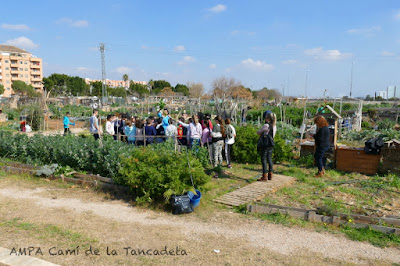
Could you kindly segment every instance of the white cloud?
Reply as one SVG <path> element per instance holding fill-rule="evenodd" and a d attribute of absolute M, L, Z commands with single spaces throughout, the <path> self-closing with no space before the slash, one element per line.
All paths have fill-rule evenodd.
<path fill-rule="evenodd" d="M 388 57 L 396 56 L 395 55 L 395 53 L 387 51 L 382 51 L 381 54 L 381 56 Z"/>
<path fill-rule="evenodd" d="M 289 65 L 292 64 L 296 64 L 297 62 L 297 60 L 291 59 L 287 59 L 289 60 L 285 60 L 280 63 L 285 64 Z"/>
<path fill-rule="evenodd" d="M 365 28 L 355 28 L 347 30 L 346 32 L 350 34 L 355 34 L 368 36 L 372 36 L 376 34 L 377 32 L 381 31 L 381 27 L 379 26 L 371 26 L 373 27 Z"/>
<path fill-rule="evenodd" d="M 73 27 L 77 27 L 81 28 L 84 27 L 88 27 L 89 23 L 87 20 L 74 20 L 70 18 L 62 18 L 56 21 L 57 24 L 65 24 L 69 25 Z"/>
<path fill-rule="evenodd" d="M 39 47 L 39 45 L 34 43 L 33 41 L 26 37 L 22 36 L 17 38 L 8 40 L 4 43 L 7 45 L 11 45 L 15 46 L 19 48 L 28 49 L 35 49 Z"/>
<path fill-rule="evenodd" d="M 177 63 L 180 65 L 182 65 L 190 63 L 196 62 L 196 59 L 194 57 L 190 56 L 184 56 L 182 60 Z"/>
<path fill-rule="evenodd" d="M 1 28 L 9 30 L 24 31 L 29 31 L 30 29 L 30 27 L 24 24 L 3 24 L 2 23 Z"/>
<path fill-rule="evenodd" d="M 210 64 L 209 67 L 211 69 L 216 69 L 216 64 Z"/>
<path fill-rule="evenodd" d="M 353 54 L 349 53 L 343 53 L 338 50 L 324 50 L 324 49 L 320 47 L 318 48 L 314 48 L 306 50 L 303 52 L 307 55 L 314 57 L 314 59 L 321 60 L 327 60 L 334 61 L 344 59 L 349 57 Z"/>
<path fill-rule="evenodd" d="M 185 47 L 182 45 L 177 45 L 174 49 L 175 52 L 180 52 L 185 51 Z"/>
<path fill-rule="evenodd" d="M 71 26 L 76 27 L 88 27 L 89 24 L 88 21 L 84 20 L 77 20 L 79 21 L 74 21 L 71 25 Z"/>
<path fill-rule="evenodd" d="M 208 9 L 209 12 L 215 13 L 219 13 L 224 11 L 228 8 L 227 7 L 226 5 L 219 4 L 215 6 Z"/>
<path fill-rule="evenodd" d="M 269 71 L 274 69 L 274 67 L 272 64 L 268 64 L 264 62 L 259 60 L 255 61 L 251 58 L 249 58 L 247 59 L 242 61 L 241 64 L 247 68 L 258 71 Z"/>
<path fill-rule="evenodd" d="M 132 72 L 133 70 L 131 68 L 123 66 L 121 66 L 117 68 L 113 71 L 121 74 L 127 74 Z"/>

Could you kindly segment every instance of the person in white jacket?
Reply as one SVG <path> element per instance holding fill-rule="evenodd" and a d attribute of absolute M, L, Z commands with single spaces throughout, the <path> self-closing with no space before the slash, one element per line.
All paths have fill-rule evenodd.
<path fill-rule="evenodd" d="M 225 158 L 226 156 L 227 166 L 228 168 L 232 168 L 231 161 L 231 153 L 232 147 L 235 142 L 236 133 L 235 128 L 231 125 L 231 121 L 228 117 L 226 120 L 225 118 L 225 136 L 226 134 L 225 143 Z"/>
<path fill-rule="evenodd" d="M 114 136 L 115 133 L 114 128 L 114 120 L 113 120 L 115 116 L 113 115 L 108 115 L 107 118 L 106 124 L 106 128 L 105 128 L 107 133 L 112 136 Z"/>

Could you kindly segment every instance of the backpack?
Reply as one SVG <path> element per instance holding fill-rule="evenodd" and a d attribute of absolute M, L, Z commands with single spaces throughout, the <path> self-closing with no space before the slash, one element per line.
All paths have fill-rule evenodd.
<path fill-rule="evenodd" d="M 258 141 L 257 144 L 257 151 L 261 151 L 268 148 L 273 148 L 275 145 L 273 137 L 273 129 L 272 125 L 269 125 L 270 127 L 268 134 L 265 134 L 265 132 L 260 136 Z"/>
<path fill-rule="evenodd" d="M 379 154 L 384 145 L 384 142 L 382 138 L 380 137 L 374 137 L 376 138 L 372 138 L 365 142 L 365 146 L 364 149 L 365 153 L 370 154 Z"/>
<path fill-rule="evenodd" d="M 230 125 L 226 127 L 226 132 L 225 130 L 226 138 L 227 140 L 228 138 L 228 140 L 233 138 L 234 137 L 233 130 L 231 125 Z"/>

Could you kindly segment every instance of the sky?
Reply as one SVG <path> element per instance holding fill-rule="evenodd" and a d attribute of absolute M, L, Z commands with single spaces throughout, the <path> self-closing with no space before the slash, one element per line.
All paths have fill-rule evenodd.
<path fill-rule="evenodd" d="M 322 97 L 325 90 L 326 96 L 335 97 L 348 96 L 351 88 L 353 96 L 374 95 L 375 91 L 385 90 L 388 85 L 400 85 L 400 1 L 379 0 L 325 1 L 317 0 L 295 1 L 284 0 L 210 1 L 150 0 L 146 1 L 116 0 L 44 0 L 32 1 L 22 0 L 17 2 L 5 1 L 2 5 L 0 20 L 0 44 L 14 45 L 24 49 L 43 59 L 44 76 L 59 73 L 95 79 L 101 79 L 101 58 L 98 43 L 105 43 L 106 74 L 108 79 L 122 79 L 123 74 L 128 74 L 130 79 L 143 81 L 163 79 L 172 83 L 202 82 L 208 92 L 212 87 L 212 81 L 220 77 L 233 77 L 254 91 L 264 88 L 277 89 L 286 95 L 316 97 Z"/>

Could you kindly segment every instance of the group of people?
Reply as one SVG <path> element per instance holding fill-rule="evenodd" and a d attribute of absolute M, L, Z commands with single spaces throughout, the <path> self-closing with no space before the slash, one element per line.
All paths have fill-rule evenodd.
<path fill-rule="evenodd" d="M 107 116 L 105 127 L 105 133 L 111 135 L 115 139 L 139 146 L 148 145 L 154 143 L 160 143 L 165 141 L 169 138 L 177 141 L 179 146 L 186 146 L 189 148 L 196 149 L 200 146 L 208 148 L 211 160 L 214 166 L 222 165 L 223 159 L 222 153 L 225 145 L 225 156 L 228 168 L 232 168 L 231 159 L 231 152 L 236 136 L 236 130 L 231 124 L 231 120 L 228 118 L 223 121 L 219 115 L 214 118 L 215 124 L 212 123 L 210 114 L 199 113 L 186 119 L 182 116 L 176 119 L 172 118 L 167 109 L 158 111 L 157 117 L 150 116 L 146 119 L 141 119 L 135 116 L 131 116 L 128 114 L 121 114 L 118 116 L 111 114 Z M 94 110 L 90 122 L 90 131 L 93 135 L 95 139 L 99 139 L 102 129 L 99 123 L 98 114 L 98 110 Z"/>
<path fill-rule="evenodd" d="M 232 168 L 231 159 L 231 155 L 232 147 L 235 143 L 236 131 L 228 117 L 223 121 L 219 115 L 214 118 L 214 124 L 212 123 L 210 114 L 199 113 L 187 119 L 180 117 L 176 120 L 172 119 L 167 109 L 158 111 L 157 117 L 150 116 L 146 119 L 141 119 L 135 116 L 130 116 L 127 114 L 120 114 L 118 117 L 113 114 L 108 115 L 105 127 L 106 133 L 114 137 L 114 139 L 139 146 L 162 142 L 169 138 L 176 139 L 179 146 L 185 146 L 196 149 L 196 147 L 202 146 L 208 148 L 211 160 L 214 167 L 222 165 L 223 159 L 222 153 L 224 148 L 228 168 Z M 321 116 L 317 116 L 314 121 L 318 129 L 314 136 L 315 142 L 315 149 L 314 158 L 319 170 L 314 177 L 322 177 L 325 173 L 326 159 L 324 155 L 330 146 L 329 124 L 325 118 Z M 267 147 L 260 150 L 262 169 L 262 177 L 257 181 L 265 181 L 272 180 L 273 174 L 273 164 L 272 159 L 273 147 Z M 273 140 L 277 131 L 275 114 L 268 110 L 263 113 L 264 124 L 256 133 L 261 136 L 266 135 L 270 135 Z M 93 115 L 90 119 L 90 131 L 93 135 L 95 139 L 99 139 L 102 129 L 99 123 L 98 114 L 98 110 L 94 110 Z M 69 121 L 69 114 L 68 112 L 64 120 L 65 133 L 69 133 L 69 124 L 76 125 Z"/>

